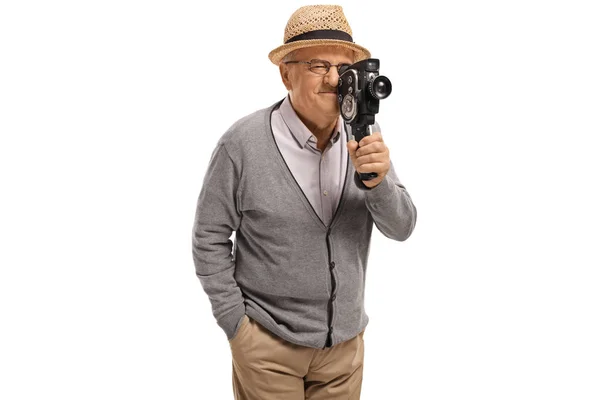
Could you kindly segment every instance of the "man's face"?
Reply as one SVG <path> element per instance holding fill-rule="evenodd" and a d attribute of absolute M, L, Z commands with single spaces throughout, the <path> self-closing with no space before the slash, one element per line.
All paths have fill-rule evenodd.
<path fill-rule="evenodd" d="M 337 67 L 332 66 L 327 74 L 321 75 L 310 70 L 308 64 L 298 63 L 280 65 L 280 70 L 283 82 L 290 93 L 292 103 L 297 112 L 309 119 L 320 119 L 324 117 L 330 120 L 339 117 L 339 109 L 337 99 L 337 89 L 339 76 Z M 293 57 L 293 61 L 301 61 L 322 60 L 327 61 L 333 65 L 353 63 L 353 54 L 351 50 L 330 46 L 317 46 L 319 47 L 306 48 L 298 50 Z"/>

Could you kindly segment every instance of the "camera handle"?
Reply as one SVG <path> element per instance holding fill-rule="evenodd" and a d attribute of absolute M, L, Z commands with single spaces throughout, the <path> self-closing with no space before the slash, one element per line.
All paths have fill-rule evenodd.
<path fill-rule="evenodd" d="M 359 143 L 364 137 L 372 134 L 372 125 L 368 124 L 369 125 L 359 124 L 350 124 L 352 134 L 349 139 L 351 140 L 355 140 Z M 369 172 L 367 173 L 358 173 L 359 177 L 361 181 L 366 181 L 374 179 L 379 175 L 374 172 Z"/>

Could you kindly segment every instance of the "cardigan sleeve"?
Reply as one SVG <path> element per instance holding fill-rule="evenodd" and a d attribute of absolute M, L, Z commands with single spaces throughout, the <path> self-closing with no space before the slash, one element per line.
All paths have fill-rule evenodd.
<path fill-rule="evenodd" d="M 236 200 L 239 177 L 234 163 L 223 144 L 219 143 L 213 152 L 211 158 L 198 199 L 193 227 L 192 243 L 193 257 L 196 273 L 205 292 L 208 296 L 211 304 L 213 314 L 218 324 L 224 331 L 228 339 L 232 339 L 236 332 L 245 313 L 244 299 L 234 277 L 235 267 L 233 244 L 230 238 L 233 232 L 238 229 L 241 219 Z"/>
<path fill-rule="evenodd" d="M 394 240 L 401 241 L 408 239 L 412 233 L 416 224 L 417 214 L 417 210 L 407 190 L 400 182 L 395 172 L 393 165 L 391 164 L 390 169 L 382 182 L 372 189 L 365 190 L 366 196 L 366 205 L 373 219 L 376 226 L 381 233 L 387 237 Z M 358 174 L 355 174 L 356 178 L 358 181 Z M 360 184 L 364 184 L 359 180 Z"/>

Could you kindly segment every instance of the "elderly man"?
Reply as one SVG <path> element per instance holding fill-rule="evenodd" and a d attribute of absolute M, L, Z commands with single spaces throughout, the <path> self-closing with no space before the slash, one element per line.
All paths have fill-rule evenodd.
<path fill-rule="evenodd" d="M 233 388 L 236 399 L 311 399 L 359 399 L 363 375 L 364 331 L 369 319 L 364 310 L 364 292 L 368 253 L 373 224 L 388 238 L 405 241 L 414 229 L 417 213 L 409 194 L 399 180 L 390 162 L 389 151 L 378 131 L 358 142 L 351 140 L 340 114 L 336 94 L 340 67 L 370 57 L 369 51 L 352 41 L 351 30 L 340 6 L 304 6 L 291 15 L 285 30 L 284 43 L 269 54 L 270 61 L 277 65 L 288 95 L 273 105 L 255 112 L 237 121 L 221 138 L 213 152 L 198 201 L 193 233 L 193 253 L 197 275 L 211 303 L 214 317 L 227 336 L 232 352 Z M 357 172 L 376 172 L 377 178 L 361 181 Z M 235 231 L 235 245 L 229 240 Z"/>

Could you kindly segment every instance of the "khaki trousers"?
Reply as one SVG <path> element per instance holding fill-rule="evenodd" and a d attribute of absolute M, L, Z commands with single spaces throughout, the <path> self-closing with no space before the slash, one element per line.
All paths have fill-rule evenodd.
<path fill-rule="evenodd" d="M 235 337 L 229 341 L 232 353 L 232 381 L 235 400 L 360 400 L 363 373 L 364 349 L 364 331 L 355 337 L 330 348 L 318 349 L 293 344 L 277 336 L 246 315 Z"/>

